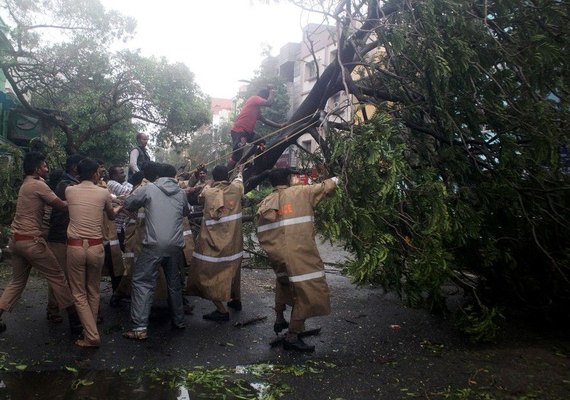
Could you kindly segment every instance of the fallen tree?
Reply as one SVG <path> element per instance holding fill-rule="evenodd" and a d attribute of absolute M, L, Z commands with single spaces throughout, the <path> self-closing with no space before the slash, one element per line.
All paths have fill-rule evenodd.
<path fill-rule="evenodd" d="M 263 171 L 272 167 L 284 150 L 307 131 L 321 144 L 322 162 L 330 173 L 343 177 L 343 192 L 321 210 L 321 227 L 329 237 L 341 237 L 358 258 L 348 268 L 355 281 L 380 283 L 402 295 L 412 305 L 427 305 L 436 311 L 447 308 L 443 284 L 453 281 L 473 298 L 473 308 L 464 310 L 474 332 L 484 336 L 501 316 L 500 309 L 523 309 L 551 319 L 570 308 L 570 185 L 567 149 L 569 143 L 568 64 L 569 16 L 567 6 L 555 0 L 530 2 L 501 0 L 492 2 L 468 0 L 392 1 L 340 1 L 336 10 L 322 9 L 337 22 L 338 58 L 325 68 L 310 93 L 289 120 L 289 126 L 270 139 L 269 150 L 245 171 L 247 191 L 254 187 Z M 327 124 L 327 101 L 340 91 L 351 99 L 354 118 L 343 124 Z M 365 104 L 375 106 L 374 116 L 363 111 Z M 306 7 L 316 8 L 320 2 L 298 2 Z"/>

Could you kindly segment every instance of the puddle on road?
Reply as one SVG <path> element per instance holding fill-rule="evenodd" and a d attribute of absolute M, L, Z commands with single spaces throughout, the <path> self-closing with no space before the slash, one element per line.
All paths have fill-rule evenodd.
<path fill-rule="evenodd" d="M 333 368 L 335 364 L 310 360 L 301 365 L 285 365 L 259 364 L 240 366 L 233 368 L 210 368 L 196 367 L 192 369 L 149 370 L 145 371 L 130 369 L 119 371 L 108 371 L 78 370 L 68 367 L 64 370 L 50 371 L 0 371 L 0 399 L 63 399 L 67 400 L 80 399 L 84 400 L 95 399 L 137 400 L 141 399 L 192 400 L 200 399 L 255 400 L 276 399 L 292 391 L 288 385 L 279 382 L 279 375 L 301 376 L 306 373 L 313 374 L 323 372 L 325 368 Z"/>
<path fill-rule="evenodd" d="M 165 373 L 155 371 L 145 372 L 131 370 L 122 372 L 102 371 L 79 371 L 72 373 L 68 371 L 18 372 L 0 372 L 0 399 L 106 399 L 126 400 L 149 399 L 181 400 L 212 399 L 224 398 L 229 400 L 234 399 L 261 399 L 259 391 L 248 383 L 240 380 L 233 381 L 229 378 L 220 376 L 215 373 L 209 375 L 195 376 L 197 382 L 188 381 L 183 371 L 169 371 Z"/>

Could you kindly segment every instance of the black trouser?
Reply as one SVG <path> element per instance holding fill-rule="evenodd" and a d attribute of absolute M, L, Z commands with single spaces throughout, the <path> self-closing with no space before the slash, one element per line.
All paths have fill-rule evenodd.
<path fill-rule="evenodd" d="M 247 143 L 257 142 L 255 144 L 264 144 L 266 143 L 264 139 L 260 139 L 260 136 L 253 132 L 237 132 L 231 131 L 232 143 L 232 155 L 231 159 L 236 162 L 238 162 L 242 158 L 243 154 L 243 146 L 241 142 L 241 138 L 245 138 Z"/>
<path fill-rule="evenodd" d="M 113 294 L 115 292 L 121 282 L 122 276 L 115 276 L 114 268 L 111 253 L 111 249 L 110 244 L 104 245 L 105 255 L 105 264 L 108 268 L 111 280 L 112 290 Z M 117 233 L 118 238 L 121 251 L 125 252 L 124 243 L 125 234 L 122 228 L 121 231 Z"/>

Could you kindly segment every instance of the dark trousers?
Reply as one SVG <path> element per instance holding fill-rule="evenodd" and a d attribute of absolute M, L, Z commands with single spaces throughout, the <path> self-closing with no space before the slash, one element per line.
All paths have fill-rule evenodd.
<path fill-rule="evenodd" d="M 242 138 L 245 138 L 247 143 L 257 142 L 255 144 L 264 144 L 266 143 L 264 139 L 260 139 L 260 136 L 253 132 L 235 132 L 231 131 L 232 143 L 232 155 L 231 159 L 236 162 L 237 162 L 242 158 L 243 154 L 243 148 L 244 146 L 242 142 Z"/>

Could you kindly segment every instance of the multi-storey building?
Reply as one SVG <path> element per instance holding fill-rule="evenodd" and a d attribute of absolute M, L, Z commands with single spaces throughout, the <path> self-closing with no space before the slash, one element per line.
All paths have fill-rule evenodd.
<path fill-rule="evenodd" d="M 299 43 L 289 43 L 280 48 L 279 61 L 279 77 L 286 82 L 290 101 L 290 114 L 300 106 L 313 88 L 318 78 L 323 72 L 337 57 L 337 27 L 318 24 L 309 24 L 303 30 L 303 40 Z M 355 100 L 352 96 L 347 96 L 344 91 L 339 91 L 328 100 L 325 110 L 327 120 L 337 122 L 351 122 L 356 120 L 353 114 L 352 105 Z M 317 150 L 318 144 L 310 134 L 303 134 L 297 141 L 298 146 L 311 153 Z M 298 149 L 291 146 L 288 150 L 289 165 L 296 166 Z M 366 109 L 368 117 L 374 113 L 374 107 L 368 105 Z M 357 67 L 353 72 L 353 79 L 358 80 L 360 71 Z M 373 53 L 378 56 L 378 52 Z"/>
<path fill-rule="evenodd" d="M 281 47 L 279 57 L 279 77 L 286 82 L 290 101 L 290 113 L 297 109 L 310 92 L 323 70 L 335 59 L 337 50 L 336 35 L 336 27 L 317 24 L 309 24 L 303 30 L 303 40 L 299 43 L 289 43 Z M 298 145 L 311 154 L 318 148 L 317 143 L 310 134 L 303 134 L 297 141 Z M 290 166 L 297 166 L 298 149 L 292 146 L 284 154 L 284 158 L 288 158 Z"/>
<path fill-rule="evenodd" d="M 233 115 L 234 107 L 234 103 L 232 99 L 216 98 L 212 98 L 210 104 L 212 115 L 212 127 L 217 128 L 224 122 L 229 122 Z"/>

